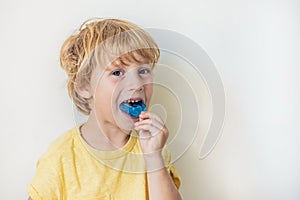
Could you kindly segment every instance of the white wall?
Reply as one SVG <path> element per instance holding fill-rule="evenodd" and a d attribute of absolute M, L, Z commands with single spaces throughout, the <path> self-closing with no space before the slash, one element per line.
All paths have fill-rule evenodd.
<path fill-rule="evenodd" d="M 226 117 L 221 139 L 211 154 L 204 160 L 198 160 L 199 146 L 197 142 L 175 163 L 182 177 L 183 183 L 181 191 L 185 199 L 235 200 L 260 199 L 296 200 L 300 198 L 300 138 L 299 119 L 300 82 L 298 78 L 300 71 L 300 24 L 300 1 L 271 0 L 251 1 L 233 0 L 163 1 L 159 0 L 147 1 L 130 0 L 126 1 L 98 1 L 94 0 L 84 1 L 73 0 L 61 1 L 57 0 L 47 1 L 30 0 L 26 1 L 7 0 L 0 2 L 0 19 L 1 93 L 0 104 L 1 108 L 0 173 L 0 191 L 1 199 L 25 199 L 27 186 L 34 174 L 36 161 L 53 139 L 74 125 L 72 109 L 65 87 L 65 75 L 59 67 L 59 48 L 66 37 L 87 18 L 98 16 L 121 18 L 129 20 L 145 27 L 166 28 L 186 35 L 203 47 L 214 62 L 222 78 L 226 96 Z"/>

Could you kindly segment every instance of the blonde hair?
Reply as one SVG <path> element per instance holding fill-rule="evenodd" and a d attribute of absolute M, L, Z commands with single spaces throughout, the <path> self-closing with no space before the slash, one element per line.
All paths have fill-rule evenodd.
<path fill-rule="evenodd" d="M 89 19 L 82 24 L 77 32 L 69 37 L 64 43 L 61 48 L 60 55 L 60 62 L 61 66 L 66 72 L 68 76 L 68 81 L 67 86 L 69 95 L 78 110 L 87 115 L 90 113 L 91 109 L 89 103 L 90 98 L 84 98 L 77 93 L 76 88 L 81 88 L 89 84 L 93 69 L 98 66 L 105 67 L 105 58 L 109 57 L 114 61 L 118 60 L 125 65 L 129 62 L 140 62 L 135 55 L 138 54 L 154 65 L 158 61 L 160 54 L 159 48 L 151 36 L 145 31 L 140 28 L 136 25 L 127 21 L 116 19 Z"/>

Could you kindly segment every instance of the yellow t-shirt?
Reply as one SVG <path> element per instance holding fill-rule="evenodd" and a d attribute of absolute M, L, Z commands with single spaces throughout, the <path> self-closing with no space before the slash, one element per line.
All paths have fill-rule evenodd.
<path fill-rule="evenodd" d="M 81 136 L 78 125 L 61 136 L 51 144 L 48 150 L 39 160 L 37 164 L 37 170 L 34 178 L 28 188 L 28 194 L 34 200 L 110 200 L 114 199 L 121 200 L 141 200 L 148 199 L 147 174 L 145 168 L 141 151 L 138 140 L 136 136 L 136 132 L 132 132 L 128 141 L 124 147 L 115 151 L 100 151 L 93 148 L 86 143 Z M 166 167 L 177 188 L 180 186 L 180 178 L 175 168 L 171 163 L 170 153 L 164 149 L 163 156 Z"/>

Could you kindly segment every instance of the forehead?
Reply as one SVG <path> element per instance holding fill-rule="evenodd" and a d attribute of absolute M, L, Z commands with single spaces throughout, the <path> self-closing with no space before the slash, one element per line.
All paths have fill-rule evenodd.
<path fill-rule="evenodd" d="M 107 66 L 106 69 L 109 69 L 115 67 L 126 67 L 133 66 L 148 65 L 152 65 L 154 64 L 150 62 L 150 60 L 143 56 L 135 52 L 133 52 L 121 56 L 116 59 Z"/>

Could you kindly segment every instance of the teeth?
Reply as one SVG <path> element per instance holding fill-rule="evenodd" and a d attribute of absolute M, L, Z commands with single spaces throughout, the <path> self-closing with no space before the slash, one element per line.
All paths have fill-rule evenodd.
<path fill-rule="evenodd" d="M 136 103 L 142 100 L 134 100 L 128 99 L 130 100 L 126 100 L 126 103 Z"/>

